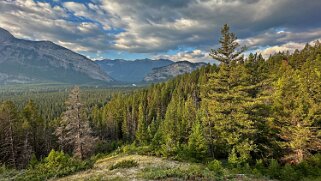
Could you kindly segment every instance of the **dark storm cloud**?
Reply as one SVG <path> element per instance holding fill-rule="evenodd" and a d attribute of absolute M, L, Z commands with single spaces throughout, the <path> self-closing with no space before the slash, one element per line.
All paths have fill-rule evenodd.
<path fill-rule="evenodd" d="M 261 39 L 258 43 L 269 43 L 260 45 L 251 43 L 254 46 L 268 46 L 279 45 L 287 41 L 292 41 L 291 36 L 287 35 L 287 39 L 282 35 L 277 35 L 278 31 L 281 29 L 289 33 L 303 33 L 312 31 L 320 26 L 318 10 L 321 6 L 321 1 L 317 0 L 306 1 L 300 0 L 283 0 L 279 1 L 265 0 L 233 0 L 225 1 L 221 0 L 203 1 L 188 1 L 183 4 L 169 8 L 163 8 L 171 5 L 171 1 L 161 1 L 163 6 L 153 3 L 146 3 L 146 1 L 131 1 L 121 1 L 122 5 L 118 4 L 119 1 L 109 2 L 103 6 L 107 11 L 115 13 L 120 17 L 132 17 L 129 19 L 123 19 L 126 23 L 127 27 L 127 31 L 117 36 L 116 41 L 120 42 L 115 46 L 129 51 L 140 52 L 163 51 L 177 48 L 181 46 L 189 46 L 203 49 L 208 46 L 213 46 L 218 39 L 220 27 L 226 23 L 230 24 L 234 32 L 242 39 L 257 37 Z M 153 46 L 148 46 L 148 41 L 139 41 L 151 38 L 155 40 Z M 311 41 L 313 37 L 307 37 L 307 39 L 302 38 L 300 41 Z M 299 38 L 294 36 L 294 41 Z"/>

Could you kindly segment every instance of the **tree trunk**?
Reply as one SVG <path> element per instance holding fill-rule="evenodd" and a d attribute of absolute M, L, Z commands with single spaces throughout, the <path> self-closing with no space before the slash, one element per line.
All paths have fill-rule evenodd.
<path fill-rule="evenodd" d="M 16 166 L 16 157 L 14 143 L 13 127 L 11 118 L 9 115 L 9 133 L 10 145 L 10 149 L 12 160 L 11 160 L 14 167 L 16 168 L 17 164 Z"/>
<path fill-rule="evenodd" d="M 301 149 L 297 149 L 296 152 L 296 163 L 301 163 L 303 161 L 304 157 L 303 150 Z"/>
<path fill-rule="evenodd" d="M 80 111 L 78 106 L 77 109 L 77 122 L 78 120 L 77 125 L 78 128 L 77 133 L 77 139 L 78 145 L 77 145 L 80 159 L 82 160 L 83 158 L 83 151 L 82 147 L 81 134 L 81 128 L 80 115 Z"/>

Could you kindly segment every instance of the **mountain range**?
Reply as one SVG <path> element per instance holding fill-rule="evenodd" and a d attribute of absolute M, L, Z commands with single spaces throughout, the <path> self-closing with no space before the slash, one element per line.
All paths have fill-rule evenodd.
<path fill-rule="evenodd" d="M 129 83 L 152 82 L 162 81 L 180 74 L 190 72 L 206 64 L 202 63 L 192 63 L 184 61 L 180 62 L 176 62 L 166 59 L 153 60 L 149 59 L 143 59 L 130 61 L 121 59 L 111 60 L 107 59 L 98 61 L 93 61 L 86 57 L 49 41 L 33 41 L 20 39 L 16 38 L 5 29 L 0 28 L 0 84 L 31 83 L 50 82 L 72 84 L 102 84 Z"/>
<path fill-rule="evenodd" d="M 114 80 L 107 74 L 101 70 L 99 66 L 89 59 L 68 49 L 48 41 L 33 41 L 18 39 L 4 29 L 0 29 L 0 83 L 23 83 L 46 82 L 75 83 L 102 82 L 110 82 Z"/>
<path fill-rule="evenodd" d="M 193 63 L 186 61 L 180 61 L 163 67 L 155 68 L 146 76 L 144 77 L 144 81 L 147 82 L 155 82 L 164 81 L 176 76 L 187 73 L 189 73 L 203 66 L 208 65 L 205 63 Z"/>

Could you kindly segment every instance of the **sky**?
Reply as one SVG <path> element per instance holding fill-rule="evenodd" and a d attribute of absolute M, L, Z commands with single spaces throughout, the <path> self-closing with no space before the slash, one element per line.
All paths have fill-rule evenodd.
<path fill-rule="evenodd" d="M 130 60 L 147 58 L 156 59 L 165 58 L 177 61 L 187 60 L 193 62 L 211 61 L 209 54 L 210 49 L 217 48 L 221 28 L 224 24 L 228 24 L 233 32 L 237 35 L 239 43 L 248 47 L 248 52 L 260 52 L 266 57 L 276 52 L 283 51 L 293 51 L 301 48 L 307 43 L 311 43 L 321 38 L 321 0 L 73 0 L 0 0 L 0 27 L 9 31 L 16 37 L 31 40 L 48 40 L 84 55 L 94 60 L 99 59 L 126 59 Z"/>

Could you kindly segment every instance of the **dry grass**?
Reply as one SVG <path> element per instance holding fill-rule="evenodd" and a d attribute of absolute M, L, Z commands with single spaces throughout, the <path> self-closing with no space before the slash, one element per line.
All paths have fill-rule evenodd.
<path fill-rule="evenodd" d="M 182 162 L 165 159 L 157 157 L 150 156 L 134 155 L 117 155 L 98 160 L 95 164 L 92 169 L 85 171 L 79 172 L 73 175 L 57 179 L 54 181 L 101 181 L 105 180 L 110 181 L 121 181 L 132 180 L 136 181 L 147 180 L 165 180 L 169 181 L 190 180 L 217 180 L 212 177 L 207 178 L 197 175 L 201 173 L 216 175 L 208 170 L 204 172 L 202 170 L 206 168 L 202 165 Z M 268 181 L 265 179 L 252 178 L 245 176 L 238 176 L 234 175 L 233 177 L 226 177 L 221 180 L 248 181 Z M 134 167 L 128 168 L 123 168 L 109 169 L 114 165 L 125 161 L 130 160 L 136 161 L 138 165 Z M 193 174 L 195 170 L 200 170 L 202 171 L 196 172 L 195 177 Z"/>
<path fill-rule="evenodd" d="M 89 170 L 80 172 L 76 174 L 69 176 L 57 179 L 57 181 L 84 181 L 105 180 L 144 180 L 138 176 L 141 171 L 146 168 L 161 167 L 171 168 L 184 166 L 182 163 L 176 161 L 172 161 L 156 157 L 136 155 L 118 155 L 98 160 L 95 164 L 93 168 Z M 134 160 L 138 163 L 138 167 L 127 168 L 123 168 L 111 170 L 110 169 L 113 165 L 120 162 L 126 160 Z M 183 164 L 186 166 L 189 164 Z"/>

